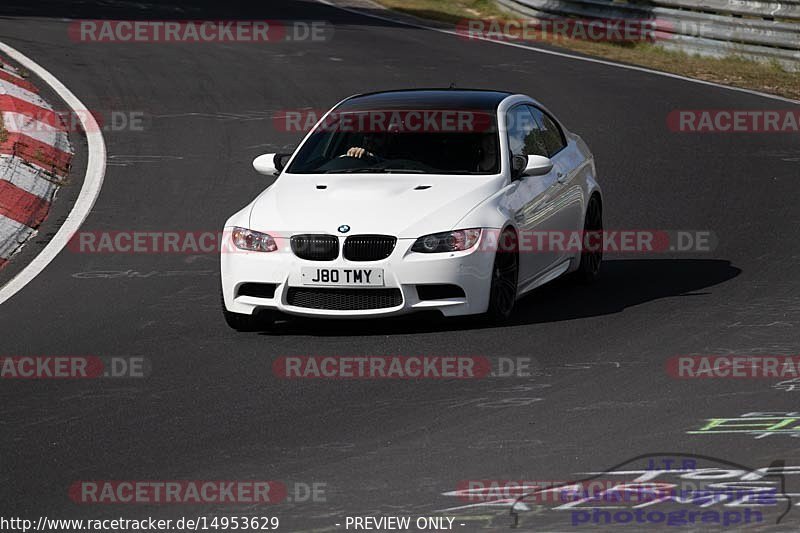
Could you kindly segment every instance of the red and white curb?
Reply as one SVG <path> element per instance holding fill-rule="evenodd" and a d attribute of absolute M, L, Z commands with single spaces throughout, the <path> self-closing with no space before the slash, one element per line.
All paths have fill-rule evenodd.
<path fill-rule="evenodd" d="M 0 136 L 0 268 L 4 267 L 10 258 L 32 237 L 47 215 L 60 183 L 66 178 L 74 151 L 69 142 L 66 127 L 61 118 L 39 94 L 36 86 L 21 76 L 19 71 L 0 56 L 0 113 L 4 130 Z"/>
<path fill-rule="evenodd" d="M 9 281 L 0 288 L 0 304 L 6 302 L 30 283 L 50 264 L 67 245 L 72 237 L 80 228 L 90 213 L 102 189 L 107 165 L 107 155 L 105 141 L 96 120 L 81 100 L 64 85 L 61 81 L 31 58 L 4 42 L 0 40 L 0 52 L 31 72 L 61 98 L 67 107 L 66 111 L 76 116 L 85 135 L 87 146 L 87 161 L 83 183 L 77 198 L 68 214 L 56 232 L 42 250 Z M 0 70 L 20 75 L 12 69 L 6 69 L 0 65 Z M 34 93 L 29 86 L 27 90 Z"/>

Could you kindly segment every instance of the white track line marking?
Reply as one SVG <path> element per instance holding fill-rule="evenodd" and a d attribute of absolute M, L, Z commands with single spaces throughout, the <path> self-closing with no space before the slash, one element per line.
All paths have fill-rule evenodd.
<path fill-rule="evenodd" d="M 53 75 L 34 61 L 4 42 L 0 42 L 0 50 L 40 78 L 55 91 L 80 120 L 86 135 L 88 146 L 88 162 L 83 185 L 74 205 L 56 234 L 39 254 L 0 290 L 0 304 L 5 302 L 24 287 L 46 268 L 67 244 L 70 238 L 80 227 L 89 214 L 101 190 L 106 170 L 106 146 L 100 129 L 95 119 L 83 103 Z"/>
<path fill-rule="evenodd" d="M 544 49 L 529 45 L 498 40 L 476 36 L 472 40 L 481 40 L 487 42 L 524 49 L 544 54 L 603 65 L 646 73 L 679 80 L 743 93 L 793 104 L 800 105 L 800 100 L 795 100 L 788 98 L 752 90 L 688 77 L 638 66 L 622 64 L 607 60 L 579 56 L 567 53 Z M 399 20 L 370 13 L 363 12 L 356 9 L 340 6 L 328 0 L 316 0 L 316 1 L 337 9 L 359 15 L 389 22 L 451 35 L 460 36 L 456 31 L 433 27 L 423 24 Z"/>

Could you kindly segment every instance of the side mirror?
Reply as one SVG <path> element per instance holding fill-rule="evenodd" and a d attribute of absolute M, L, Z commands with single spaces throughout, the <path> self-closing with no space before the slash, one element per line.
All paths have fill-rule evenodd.
<path fill-rule="evenodd" d="M 551 159 L 547 157 L 539 155 L 527 155 L 527 163 L 525 168 L 523 174 L 529 176 L 540 176 L 548 174 L 553 168 L 553 163 Z"/>
<path fill-rule="evenodd" d="M 293 154 L 281 153 L 269 153 L 257 157 L 253 162 L 254 169 L 261 174 L 270 176 L 271 175 L 275 175 L 281 172 Z"/>
<path fill-rule="evenodd" d="M 520 155 L 514 155 L 512 161 L 512 175 L 513 179 L 519 179 L 526 176 L 539 176 L 548 174 L 553 169 L 553 164 L 551 160 L 545 156 L 535 155 L 522 156 Z"/>
<path fill-rule="evenodd" d="M 253 160 L 253 168 L 259 173 L 265 175 L 273 175 L 279 171 L 275 162 L 277 154 L 269 153 L 259 156 Z"/>
<path fill-rule="evenodd" d="M 524 174 L 527 165 L 527 161 L 526 157 L 518 155 L 514 155 L 512 159 L 512 170 L 511 175 L 513 180 L 520 179 Z"/>

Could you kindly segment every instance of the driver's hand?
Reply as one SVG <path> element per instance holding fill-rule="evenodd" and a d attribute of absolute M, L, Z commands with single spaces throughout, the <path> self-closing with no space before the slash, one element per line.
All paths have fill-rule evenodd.
<path fill-rule="evenodd" d="M 347 156 L 357 158 L 361 158 L 365 156 L 365 155 L 369 157 L 374 157 L 374 154 L 371 153 L 360 147 L 351 147 L 346 153 Z"/>

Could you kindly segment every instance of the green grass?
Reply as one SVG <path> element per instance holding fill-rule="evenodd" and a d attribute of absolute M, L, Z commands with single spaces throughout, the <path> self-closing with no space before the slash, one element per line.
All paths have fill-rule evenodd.
<path fill-rule="evenodd" d="M 394 10 L 419 17 L 451 23 L 456 23 L 465 18 L 500 18 L 504 16 L 508 17 L 507 13 L 502 10 L 491 0 L 376 0 L 381 4 Z"/>

